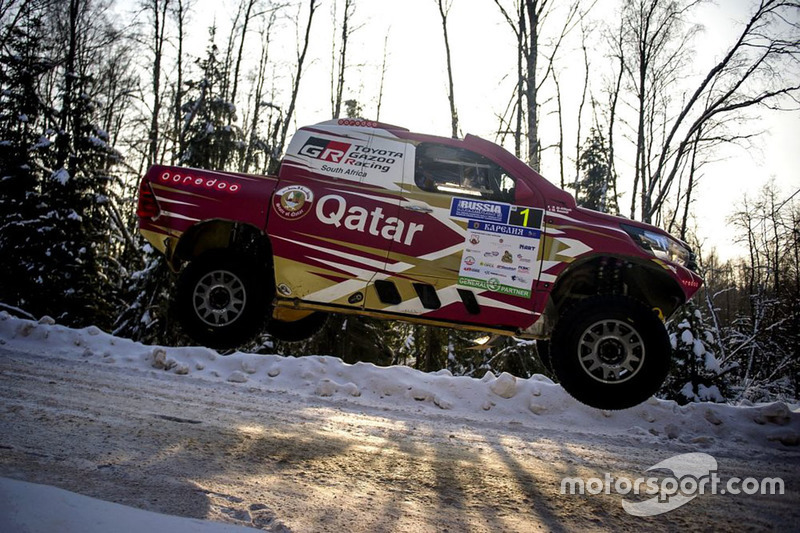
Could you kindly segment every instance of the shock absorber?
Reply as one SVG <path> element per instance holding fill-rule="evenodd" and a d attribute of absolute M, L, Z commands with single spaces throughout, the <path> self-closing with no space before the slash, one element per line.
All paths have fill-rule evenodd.
<path fill-rule="evenodd" d="M 613 258 L 602 258 L 599 263 L 596 276 L 598 291 L 599 294 L 623 294 L 622 269 L 626 266 L 626 262 Z"/>

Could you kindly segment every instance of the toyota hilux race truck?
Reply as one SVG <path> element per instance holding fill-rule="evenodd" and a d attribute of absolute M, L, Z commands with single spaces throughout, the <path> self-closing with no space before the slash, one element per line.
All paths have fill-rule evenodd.
<path fill-rule="evenodd" d="M 276 177 L 154 165 L 141 180 L 138 209 L 141 232 L 179 274 L 176 301 L 184 329 L 197 341 L 213 347 L 235 347 L 264 329 L 276 338 L 291 341 L 305 339 L 320 329 L 328 312 L 347 313 L 548 341 L 550 364 L 563 387 L 578 400 L 597 408 L 616 409 L 637 405 L 658 390 L 669 370 L 671 346 L 663 321 L 696 292 L 701 284 L 689 247 L 656 227 L 577 207 L 572 195 L 556 187 L 501 147 L 470 134 L 459 140 L 413 133 L 403 128 L 369 121 L 345 119 L 303 127 L 293 137 Z"/>

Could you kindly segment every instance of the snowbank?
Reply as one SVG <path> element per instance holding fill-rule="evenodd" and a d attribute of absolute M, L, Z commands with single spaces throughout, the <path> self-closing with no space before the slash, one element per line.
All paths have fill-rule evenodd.
<path fill-rule="evenodd" d="M 634 408 L 616 412 L 596 410 L 576 402 L 558 385 L 540 374 L 522 380 L 505 373 L 499 376 L 488 373 L 481 379 L 453 376 L 445 370 L 434 373 L 425 373 L 406 367 L 380 367 L 365 363 L 350 365 L 337 358 L 324 356 L 289 357 L 240 353 L 224 356 L 209 348 L 195 347 L 173 348 L 147 345 L 112 336 L 93 326 L 78 330 L 57 325 L 47 316 L 37 322 L 13 317 L 0 310 L 0 347 L 53 357 L 84 361 L 88 364 L 115 365 L 140 371 L 169 373 L 187 379 L 223 381 L 255 391 L 277 391 L 380 409 L 408 411 L 433 417 L 445 416 L 578 432 L 634 436 L 645 441 L 674 441 L 709 450 L 719 447 L 776 447 L 797 446 L 800 441 L 800 410 L 795 406 L 777 403 L 743 407 L 719 404 L 697 403 L 684 406 L 653 398 Z"/>
<path fill-rule="evenodd" d="M 8 479 L 0 478 L 0 531 L 11 532 L 64 532 L 105 533 L 113 531 L 119 533 L 138 533 L 145 531 L 179 533 L 246 533 L 260 530 L 233 525 L 172 516 L 142 510 L 113 503 L 106 502 L 52 487 Z"/>

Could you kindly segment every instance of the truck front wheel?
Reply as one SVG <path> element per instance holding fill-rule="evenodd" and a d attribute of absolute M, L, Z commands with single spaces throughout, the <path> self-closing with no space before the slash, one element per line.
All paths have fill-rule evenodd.
<path fill-rule="evenodd" d="M 623 296 L 594 296 L 580 301 L 561 316 L 552 335 L 551 348 L 551 360 L 554 371 L 564 389 L 576 399 L 590 406 L 603 409 L 622 409 L 638 405 L 659 390 L 669 371 L 671 348 L 667 332 L 662 322 L 652 310 L 640 302 Z"/>
<path fill-rule="evenodd" d="M 181 323 L 186 332 L 193 340 L 213 348 L 235 348 L 252 339 L 262 329 L 268 308 L 268 275 L 253 268 L 247 258 L 227 250 L 214 250 L 203 254 L 191 262 L 181 274 L 178 285 L 177 304 Z"/>

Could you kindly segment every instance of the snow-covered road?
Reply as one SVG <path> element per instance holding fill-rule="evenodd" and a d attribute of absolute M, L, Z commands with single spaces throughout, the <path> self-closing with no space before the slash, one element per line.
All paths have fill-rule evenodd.
<path fill-rule="evenodd" d="M 271 531 L 470 531 L 689 530 L 796 529 L 800 527 L 800 414 L 781 404 L 747 408 L 724 406 L 680 406 L 655 400 L 625 412 L 605 413 L 577 405 L 546 379 L 516 380 L 501 377 L 482 380 L 423 374 L 404 368 L 381 369 L 370 365 L 345 365 L 333 358 L 286 358 L 237 354 L 222 358 L 203 348 L 159 349 L 112 337 L 92 328 L 77 330 L 15 319 L 0 315 L 0 476 L 55 486 L 96 498 L 163 513 L 246 525 Z M 704 452 L 716 458 L 720 477 L 782 478 L 785 495 L 702 495 L 671 512 L 647 518 L 631 516 L 622 508 L 620 494 L 574 495 L 560 493 L 562 478 L 636 478 L 662 459 L 691 452 Z"/>

